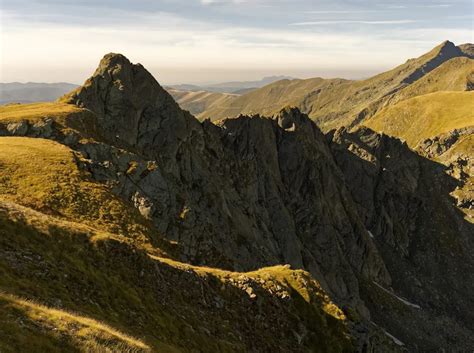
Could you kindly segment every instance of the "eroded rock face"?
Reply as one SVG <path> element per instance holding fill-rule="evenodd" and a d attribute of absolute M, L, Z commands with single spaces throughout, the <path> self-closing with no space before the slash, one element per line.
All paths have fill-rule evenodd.
<path fill-rule="evenodd" d="M 462 349 L 469 340 L 471 313 L 462 312 L 462 308 L 474 306 L 465 296 L 474 290 L 470 284 L 459 280 L 456 270 L 472 274 L 472 245 L 468 238 L 472 227 L 463 222 L 447 196 L 457 183 L 443 174 L 444 167 L 419 156 L 398 140 L 363 129 L 351 134 L 343 129 L 325 136 L 309 118 L 296 109 L 286 108 L 272 118 L 242 116 L 214 124 L 208 121 L 201 123 L 179 107 L 142 66 L 132 64 L 122 55 L 108 54 L 85 85 L 65 98 L 69 102 L 87 108 L 97 116 L 96 141 L 82 141 L 75 133 L 59 134 L 54 122 L 43 137 L 55 139 L 70 146 L 83 156 L 82 165 L 94 178 L 107 184 L 115 193 L 135 206 L 144 216 L 152 221 L 162 236 L 177 243 L 182 261 L 237 271 L 252 270 L 268 265 L 285 264 L 308 270 L 352 320 L 352 332 L 358 339 L 358 350 L 366 352 L 403 351 L 407 345 L 412 351 L 424 347 L 449 347 L 449 336 L 441 332 L 444 324 L 456 327 L 457 337 L 463 337 Z M 382 347 L 374 333 L 376 323 L 395 336 L 394 348 Z M 405 304 L 399 297 L 417 303 L 412 306 Z M 15 132 L 0 127 L 0 133 L 11 134 Z M 398 337 L 405 343 L 398 346 Z"/>
<path fill-rule="evenodd" d="M 188 139 L 196 130 L 200 130 L 199 123 L 189 113 L 182 111 L 170 95 L 164 90 L 147 70 L 139 64 L 133 64 L 122 55 L 110 53 L 104 56 L 94 74 L 84 85 L 64 98 L 62 100 L 86 108 L 97 114 L 99 127 L 107 141 L 119 147 L 135 149 L 146 155 L 157 155 L 156 151 L 160 149 L 160 155 L 175 156 L 179 145 L 182 141 Z"/>
<path fill-rule="evenodd" d="M 471 341 L 468 337 L 472 331 L 472 312 L 464 309 L 474 305 L 470 294 L 474 289 L 472 271 L 474 267 L 473 246 L 471 235 L 474 231 L 473 223 L 467 222 L 450 193 L 463 185 L 463 181 L 453 176 L 450 162 L 446 165 L 420 156 L 398 140 L 387 136 L 377 134 L 369 129 L 363 128 L 351 133 L 342 128 L 332 134 L 332 149 L 336 160 L 345 176 L 345 180 L 366 227 L 370 232 L 392 278 L 393 298 L 384 298 L 379 288 L 364 289 L 363 298 L 369 306 L 372 317 L 377 322 L 385 322 L 385 328 L 396 336 L 410 340 L 415 350 L 434 350 L 446 345 L 456 336 Z M 456 132 L 434 140 L 447 142 L 440 150 L 450 150 L 450 146 L 456 146 L 460 133 Z M 456 333 L 448 334 L 437 324 L 443 321 Z M 405 306 L 410 314 L 398 315 L 397 305 Z M 416 336 L 422 331 L 437 332 L 429 337 Z M 399 298 L 409 298 L 409 304 Z M 415 303 L 419 308 L 410 306 Z"/>
<path fill-rule="evenodd" d="M 348 192 L 340 186 L 342 177 L 334 161 L 323 135 L 310 120 L 296 109 L 286 109 L 273 119 L 251 118 L 246 117 L 224 122 L 219 126 L 208 123 L 201 124 L 178 106 L 142 66 L 132 64 L 121 55 L 110 54 L 105 56 L 95 73 L 82 88 L 69 96 L 68 100 L 95 112 L 104 135 L 117 146 L 136 152 L 143 160 L 136 162 L 138 170 L 131 172 L 129 165 L 126 172 L 115 170 L 117 163 L 109 163 L 114 172 L 108 173 L 101 167 L 91 172 L 101 178 L 109 174 L 111 179 L 121 172 L 124 176 L 117 181 L 117 191 L 124 197 L 132 201 L 151 218 L 164 234 L 181 245 L 184 261 L 240 270 L 252 270 L 268 264 L 288 263 L 297 268 L 306 268 L 318 276 L 322 282 L 336 297 L 347 300 L 366 316 L 367 312 L 354 293 L 358 292 L 357 275 L 375 278 L 388 285 L 390 278 L 357 214 Z M 156 160 L 157 170 L 145 172 L 141 171 L 146 159 Z M 90 160 L 101 159 L 85 151 Z"/>

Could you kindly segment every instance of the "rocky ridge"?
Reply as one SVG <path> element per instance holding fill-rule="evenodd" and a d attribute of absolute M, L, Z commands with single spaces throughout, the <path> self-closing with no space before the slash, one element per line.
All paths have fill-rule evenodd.
<path fill-rule="evenodd" d="M 357 351 L 422 351 L 457 344 L 460 351 L 471 344 L 472 316 L 462 308 L 473 307 L 468 297 L 473 281 L 459 281 L 459 273 L 472 274 L 472 243 L 468 236 L 473 228 L 457 211 L 449 196 L 457 181 L 443 175 L 443 166 L 419 156 L 398 140 L 364 129 L 351 133 L 343 129 L 324 135 L 306 115 L 293 108 L 285 108 L 271 119 L 258 116 L 243 116 L 213 124 L 209 120 L 201 123 L 188 113 L 181 110 L 169 95 L 141 65 L 133 65 L 122 55 L 108 54 L 84 86 L 62 98 L 63 102 L 87 109 L 80 118 L 68 120 L 63 127 L 53 119 L 4 123 L 0 130 L 3 135 L 32 136 L 53 139 L 70 147 L 82 156 L 80 164 L 96 181 L 107 184 L 116 195 L 135 206 L 154 226 L 165 239 L 177 244 L 179 260 L 196 265 L 203 265 L 235 271 L 251 271 L 269 265 L 286 264 L 309 271 L 350 320 Z M 452 334 L 442 331 L 446 324 L 453 329 Z M 453 344 L 453 337 L 463 339 Z M 434 223 L 430 215 L 438 215 Z"/>

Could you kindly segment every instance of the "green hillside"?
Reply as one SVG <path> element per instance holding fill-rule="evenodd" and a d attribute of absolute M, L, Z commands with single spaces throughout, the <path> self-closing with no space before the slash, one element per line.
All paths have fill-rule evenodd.
<path fill-rule="evenodd" d="M 235 94 L 213 92 L 203 91 L 187 91 L 172 89 L 166 89 L 172 96 L 182 109 L 187 110 L 196 117 L 200 117 L 201 113 L 208 109 L 211 106 L 217 107 L 222 106 L 227 106 L 231 102 L 239 96 Z"/>
<path fill-rule="evenodd" d="M 371 118 L 364 122 L 366 126 L 374 130 L 396 137 L 406 140 L 409 146 L 414 148 L 419 143 L 426 139 L 457 129 L 474 125 L 474 92 L 436 92 L 408 99 L 383 109 Z"/>

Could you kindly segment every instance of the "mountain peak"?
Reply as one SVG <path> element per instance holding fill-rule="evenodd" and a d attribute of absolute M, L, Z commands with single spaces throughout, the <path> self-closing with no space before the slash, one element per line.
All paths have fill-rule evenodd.
<path fill-rule="evenodd" d="M 104 137 L 111 143 L 124 147 L 128 146 L 136 147 L 147 140 L 143 135 L 155 130 L 164 118 L 171 120 L 183 120 L 183 112 L 172 98 L 159 84 L 151 74 L 140 64 L 132 64 L 123 54 L 109 53 L 103 57 L 93 75 L 81 87 L 62 98 L 62 101 L 86 108 L 97 114 L 98 124 Z M 172 125 L 183 123 L 175 121 Z"/>
<path fill-rule="evenodd" d="M 445 40 L 437 46 L 435 47 L 429 52 L 426 55 L 434 57 L 438 57 L 445 58 L 445 60 L 447 60 L 453 57 L 462 56 L 463 56 L 463 54 L 459 47 L 458 47 L 452 42 L 448 40 Z"/>
<path fill-rule="evenodd" d="M 123 55 L 118 53 L 108 53 L 102 58 L 96 71 L 94 75 L 95 75 L 99 72 L 104 72 L 110 69 L 114 68 L 118 66 L 123 66 L 130 67 L 134 65 Z"/>
<path fill-rule="evenodd" d="M 448 40 L 446 40 L 442 42 L 439 46 L 454 46 L 456 45 L 452 42 Z"/>
<path fill-rule="evenodd" d="M 439 45 L 434 49 L 438 50 L 440 53 L 447 52 L 455 54 L 459 54 L 459 50 L 454 43 L 448 40 L 445 40 Z"/>
<path fill-rule="evenodd" d="M 282 128 L 286 130 L 291 131 L 295 130 L 297 127 L 307 123 L 310 123 L 311 121 L 307 115 L 303 113 L 296 107 L 287 106 L 282 109 L 276 114 L 275 113 L 274 118 L 278 123 L 278 125 Z"/>

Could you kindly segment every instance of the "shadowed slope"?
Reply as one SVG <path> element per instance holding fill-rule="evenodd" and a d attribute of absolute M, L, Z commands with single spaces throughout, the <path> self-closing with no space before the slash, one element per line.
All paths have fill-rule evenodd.
<path fill-rule="evenodd" d="M 74 163 L 73 152 L 64 146 L 48 140 L 2 136 L 0 140 L 0 166 L 9 172 L 1 175 L 5 182 L 0 189 L 0 290 L 13 296 L 1 294 L 1 310 L 11 319 L 1 324 L 7 335 L 2 343 L 7 351 L 25 348 L 24 335 L 31 335 L 36 350 L 61 351 L 68 348 L 82 352 L 106 349 L 146 351 L 146 345 L 156 352 L 187 352 L 199 348 L 207 352 L 237 352 L 263 349 L 274 352 L 306 352 L 351 351 L 352 342 L 347 330 L 344 315 L 308 273 L 279 266 L 247 274 L 191 266 L 158 256 L 164 253 L 138 237 L 147 222 L 134 210 L 128 207 L 102 185 L 90 180 Z M 36 300 L 58 310 L 23 302 L 15 296 Z M 76 207 L 77 202 L 88 196 L 88 209 Z M 116 330 L 140 337 L 140 341 L 131 340 Z M 116 213 L 110 210 L 111 203 L 117 203 L 120 211 Z M 90 319 L 100 320 L 112 326 L 113 330 Z M 41 200 L 49 207 L 36 205 Z M 128 217 L 123 228 L 123 217 Z M 28 163 L 32 158 L 36 164 Z M 21 326 L 17 320 L 24 320 Z"/>

